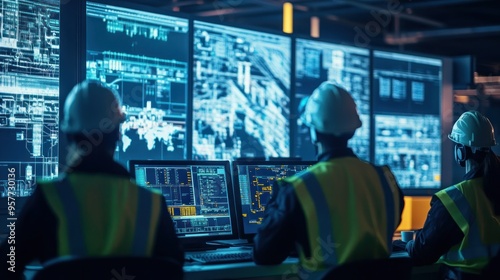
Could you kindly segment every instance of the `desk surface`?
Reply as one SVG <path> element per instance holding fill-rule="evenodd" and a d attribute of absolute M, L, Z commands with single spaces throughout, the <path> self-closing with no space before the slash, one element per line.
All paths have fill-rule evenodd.
<path fill-rule="evenodd" d="M 298 258 L 289 257 L 282 264 L 267 266 L 257 265 L 252 262 L 247 262 L 224 264 L 206 265 L 186 263 L 184 267 L 185 275 L 184 280 L 201 280 L 244 279 L 298 279 L 293 277 L 297 271 L 298 267 Z M 414 267 L 413 274 L 412 280 L 432 280 L 437 279 L 437 264 L 432 266 Z M 42 266 L 36 265 L 31 265 L 26 268 L 25 272 L 26 280 L 32 279 L 34 275 Z M 408 257 L 406 252 L 395 252 L 390 257 Z"/>

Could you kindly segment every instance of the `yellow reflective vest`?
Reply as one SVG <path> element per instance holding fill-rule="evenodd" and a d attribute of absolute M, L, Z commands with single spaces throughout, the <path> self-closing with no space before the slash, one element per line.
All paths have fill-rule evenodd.
<path fill-rule="evenodd" d="M 70 255 L 91 256 L 124 255 L 151 256 L 152 254 L 157 228 L 159 221 L 162 195 L 154 193 L 131 182 L 128 178 L 101 174 L 73 173 L 58 181 L 50 181 L 38 183 L 50 207 L 56 216 L 58 223 L 58 256 Z"/>
<path fill-rule="evenodd" d="M 483 188 L 483 178 L 474 178 L 476 179 L 466 180 L 456 185 L 447 188 L 436 193 L 437 198 L 441 201 L 455 222 L 459 227 L 464 235 L 462 242 L 453 247 L 444 255 L 440 258 L 439 262 L 456 268 L 467 273 L 480 274 L 482 270 L 493 256 L 500 252 L 500 217 L 494 217 L 492 205 L 484 193 Z"/>
<path fill-rule="evenodd" d="M 392 173 L 387 166 L 379 167 L 352 157 L 341 157 L 318 163 L 307 170 L 284 180 L 292 184 L 304 212 L 311 253 L 310 257 L 306 256 L 301 248 L 298 248 L 302 268 L 311 271 L 319 271 L 352 261 L 366 259 L 375 259 L 389 257 L 392 246 L 392 240 L 394 232 L 400 221 L 400 190 Z"/>

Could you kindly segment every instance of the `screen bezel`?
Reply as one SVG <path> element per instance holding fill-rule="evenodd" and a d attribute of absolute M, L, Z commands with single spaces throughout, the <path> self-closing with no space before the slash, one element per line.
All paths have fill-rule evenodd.
<path fill-rule="evenodd" d="M 235 197 L 234 199 L 235 203 L 238 226 L 239 236 L 240 239 L 245 239 L 251 243 L 256 233 L 245 233 L 244 226 L 244 222 L 242 214 L 242 207 L 241 194 L 238 176 L 238 166 L 243 165 L 311 165 L 311 166 L 319 162 L 315 161 L 304 161 L 298 160 L 293 158 L 287 159 L 280 158 L 279 160 L 243 159 L 238 159 L 234 160 L 231 164 L 233 179 L 234 193 Z"/>
<path fill-rule="evenodd" d="M 190 160 L 130 160 L 128 163 L 128 169 L 133 180 L 135 181 L 135 174 L 134 170 L 136 165 L 148 165 L 153 166 L 157 165 L 168 166 L 222 166 L 224 167 L 227 183 L 227 190 L 231 227 L 232 231 L 231 234 L 217 235 L 191 236 L 177 236 L 182 245 L 187 248 L 203 248 L 208 247 L 207 242 L 221 240 L 237 239 L 239 235 L 238 231 L 237 214 L 235 207 L 234 195 L 230 165 L 230 162 L 226 160 L 200 161 Z"/>

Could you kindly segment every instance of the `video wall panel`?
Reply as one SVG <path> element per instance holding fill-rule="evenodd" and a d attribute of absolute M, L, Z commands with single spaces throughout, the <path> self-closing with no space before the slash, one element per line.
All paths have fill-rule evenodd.
<path fill-rule="evenodd" d="M 355 133 L 354 137 L 349 140 L 349 145 L 358 157 L 365 160 L 370 160 L 370 50 L 366 49 L 306 39 L 296 39 L 296 46 L 295 106 L 294 111 L 296 131 L 294 150 L 294 155 L 299 156 L 304 160 L 316 160 L 314 145 L 311 143 L 309 129 L 300 122 L 299 116 L 303 111 L 308 98 L 317 87 L 324 81 L 331 81 L 345 88 L 352 96 L 355 101 L 362 125 Z"/>
<path fill-rule="evenodd" d="M 122 98 L 126 121 L 121 125 L 122 139 L 115 156 L 124 166 L 130 159 L 185 159 L 187 151 L 186 134 L 189 71 L 188 67 L 189 57 L 189 23 L 186 19 L 97 3 L 87 2 L 87 55 L 86 59 L 87 79 L 96 79 L 116 89 Z"/>
<path fill-rule="evenodd" d="M 59 55 L 60 39 L 59 0 L 35 0 L 0 0 L 0 62 L 1 66 L 0 87 L 0 152 L 0 196 L 29 196 L 33 191 L 36 180 L 42 178 L 49 179 L 58 176 L 59 144 Z"/>
<path fill-rule="evenodd" d="M 290 132 L 289 128 L 290 106 L 291 38 L 283 36 L 198 21 L 194 21 L 193 115 L 193 159 L 232 159 L 242 157 L 287 157 L 290 153 Z"/>
<path fill-rule="evenodd" d="M 375 139 L 375 164 L 388 164 L 394 173 L 398 182 L 403 189 L 408 188 L 416 189 L 421 188 L 441 188 L 441 132 L 442 128 L 440 108 L 441 108 L 442 61 L 438 59 L 390 52 L 374 51 L 373 58 L 373 102 Z"/>

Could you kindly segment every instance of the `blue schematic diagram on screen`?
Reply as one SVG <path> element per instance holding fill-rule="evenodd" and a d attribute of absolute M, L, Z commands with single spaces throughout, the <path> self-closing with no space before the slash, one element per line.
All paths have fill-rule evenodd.
<path fill-rule="evenodd" d="M 291 49 L 291 39 L 287 37 L 230 27 L 194 21 L 194 70 L 193 109 L 193 158 L 198 159 L 232 159 L 240 157 L 282 157 L 289 156 L 290 77 Z"/>
<path fill-rule="evenodd" d="M 129 159 L 186 159 L 186 131 L 188 68 L 188 20 L 184 19 L 124 8 L 94 3 L 87 3 L 87 78 L 101 81 L 116 89 L 122 98 L 123 108 L 127 117 L 121 128 L 122 139 L 115 157 L 125 165 Z"/>
<path fill-rule="evenodd" d="M 2 0 L 0 15 L 0 61 L 1 65 L 0 88 L 0 142 L 2 146 L 0 150 L 0 188 L 1 196 L 27 196 L 31 194 L 36 180 L 43 178 L 48 179 L 58 176 L 59 118 L 59 29 L 59 1 Z M 12 170 L 15 177 L 15 190 L 9 189 L 9 195 L 7 191 L 8 179 L 7 170 Z"/>
<path fill-rule="evenodd" d="M 317 87 L 324 81 L 329 81 L 339 85 L 348 91 L 355 101 L 360 118 L 363 126 L 356 130 L 355 135 L 349 141 L 349 145 L 359 158 L 370 161 L 370 50 L 360 48 L 304 39 L 296 39 L 296 86 L 294 115 L 296 130 L 295 144 L 293 148 L 295 156 L 299 156 L 305 160 L 315 160 L 315 150 L 310 138 L 309 129 L 301 123 L 299 116 L 303 111 L 308 98 Z"/>

